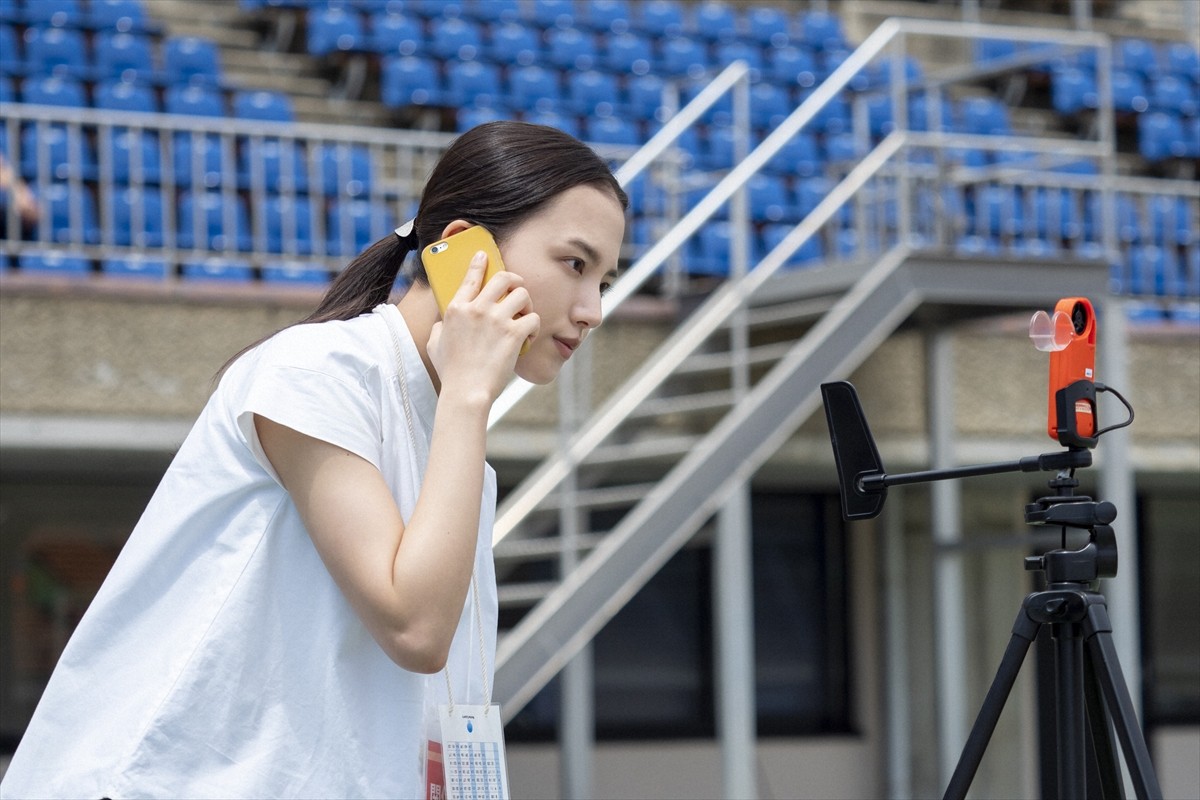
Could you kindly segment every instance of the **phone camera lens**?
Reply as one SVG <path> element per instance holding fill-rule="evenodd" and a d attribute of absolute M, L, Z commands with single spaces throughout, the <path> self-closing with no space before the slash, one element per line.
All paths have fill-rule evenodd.
<path fill-rule="evenodd" d="M 1076 334 L 1082 334 L 1086 327 L 1088 319 L 1086 307 L 1081 303 L 1076 303 L 1072 312 L 1072 321 Z"/>

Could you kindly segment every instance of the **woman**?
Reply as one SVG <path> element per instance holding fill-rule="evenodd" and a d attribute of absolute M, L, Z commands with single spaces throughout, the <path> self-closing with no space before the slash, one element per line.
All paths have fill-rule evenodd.
<path fill-rule="evenodd" d="M 625 196 L 604 163 L 582 143 L 554 129 L 502 121 L 471 130 L 450 146 L 427 182 L 413 227 L 376 243 L 345 269 L 311 317 L 237 356 L 230 364 L 56 668 L 2 786 L 4 797 L 423 796 L 424 704 L 486 702 L 494 663 L 497 607 L 490 532 L 495 510 L 495 475 L 484 461 L 487 413 L 513 372 L 534 383 L 548 383 L 601 318 L 600 296 L 614 274 L 624 230 Z M 410 258 L 412 286 L 394 306 L 385 301 L 408 254 L 476 223 L 494 233 L 508 270 L 480 286 L 487 259 L 477 256 L 442 319 L 417 257 Z"/>

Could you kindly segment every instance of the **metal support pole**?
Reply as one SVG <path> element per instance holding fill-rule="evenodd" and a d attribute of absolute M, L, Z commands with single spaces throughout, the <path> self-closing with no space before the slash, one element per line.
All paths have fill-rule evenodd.
<path fill-rule="evenodd" d="M 717 714 L 722 763 L 723 797 L 753 800 L 757 795 L 755 762 L 756 712 L 753 623 L 752 542 L 749 484 L 735 488 L 718 514 L 714 553 L 714 615 L 717 627 Z M 737 281 L 749 270 L 749 208 L 744 185 L 732 197 L 731 213 L 730 274 Z M 748 321 L 744 307 L 733 314 L 730 329 L 731 372 L 730 379 L 735 404 L 749 391 L 749 375 L 746 354 L 748 346 Z M 749 150 L 749 80 L 744 76 L 732 90 L 735 164 L 744 160 Z"/>
<path fill-rule="evenodd" d="M 1144 719 L 1142 705 L 1142 671 L 1138 606 L 1139 600 L 1139 568 L 1138 555 L 1139 533 L 1137 523 L 1135 481 L 1130 456 L 1130 429 L 1122 428 L 1104 434 L 1097 449 L 1100 472 L 1100 498 L 1116 505 L 1120 517 L 1113 525 L 1118 541 L 1119 563 L 1117 575 L 1105 581 L 1102 589 L 1106 598 L 1109 617 L 1113 628 L 1112 639 L 1138 718 Z M 1113 296 L 1102 306 L 1098 324 L 1097 347 L 1100 359 L 1097 372 L 1101 381 L 1121 391 L 1130 386 L 1127 319 L 1124 301 Z M 1101 427 L 1123 419 L 1124 409 L 1114 402 L 1104 404 L 1099 413 Z M 1133 784 L 1127 767 L 1122 760 L 1127 795 L 1132 796 Z"/>
<path fill-rule="evenodd" d="M 934 548 L 933 601 L 937 728 L 939 785 L 946 786 L 955 770 L 960 750 L 967 737 L 966 664 L 963 558 L 961 550 L 961 490 L 958 481 L 939 481 L 931 484 L 931 524 Z M 930 462 L 933 469 L 945 469 L 954 465 L 953 445 L 955 429 L 954 379 L 952 337 L 948 330 L 938 329 L 927 334 L 927 384 L 929 419 Z"/>
<path fill-rule="evenodd" d="M 908 609 L 904 535 L 903 490 L 892 490 L 879 528 L 880 544 L 879 549 L 883 556 L 882 582 L 884 595 L 883 619 L 885 648 L 885 679 L 887 771 L 887 796 L 895 800 L 904 800 L 913 796 L 911 761 L 911 719 L 909 677 L 908 639 L 905 629 Z"/>
<path fill-rule="evenodd" d="M 561 678 L 560 731 L 560 770 L 561 796 L 566 800 L 584 800 L 592 795 L 595 718 L 592 647 L 588 643 L 564 667 Z M 559 423 L 560 435 L 565 443 L 589 412 L 591 348 L 585 347 L 577 351 L 574 358 L 565 364 L 559 376 Z M 586 522 L 574 499 L 578 491 L 577 471 L 573 468 L 560 488 L 564 499 L 560 512 L 560 571 L 564 577 L 576 568 L 579 560 L 578 544 Z"/>

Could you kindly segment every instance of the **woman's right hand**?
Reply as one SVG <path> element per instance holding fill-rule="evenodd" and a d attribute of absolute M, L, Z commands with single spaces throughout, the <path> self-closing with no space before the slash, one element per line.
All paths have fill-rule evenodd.
<path fill-rule="evenodd" d="M 460 396 L 482 393 L 477 399 L 489 407 L 510 380 L 522 345 L 538 333 L 541 321 L 532 308 L 529 294 L 521 277 L 507 270 L 498 272 L 484 285 L 488 256 L 481 250 L 472 259 L 462 283 L 447 308 L 442 320 L 434 324 L 428 343 L 428 353 L 444 392 L 448 390 Z"/>

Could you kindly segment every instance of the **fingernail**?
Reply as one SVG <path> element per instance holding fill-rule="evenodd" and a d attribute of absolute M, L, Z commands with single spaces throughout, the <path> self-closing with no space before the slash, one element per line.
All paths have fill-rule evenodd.
<path fill-rule="evenodd" d="M 480 250 L 475 253 L 472 260 L 472 264 L 481 264 L 485 262 L 487 258 L 487 255 L 485 251 Z"/>

